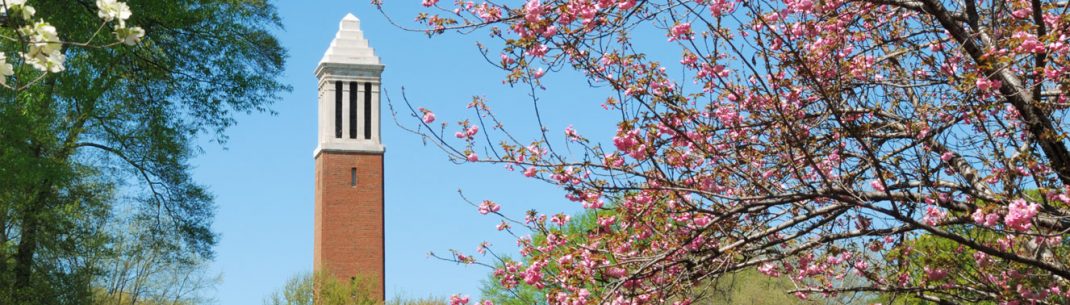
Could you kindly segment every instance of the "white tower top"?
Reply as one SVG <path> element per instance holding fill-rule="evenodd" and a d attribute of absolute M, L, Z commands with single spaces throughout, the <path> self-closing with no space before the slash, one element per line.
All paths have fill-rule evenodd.
<path fill-rule="evenodd" d="M 324 151 L 362 153 L 383 153 L 385 149 L 380 140 L 380 100 L 379 96 L 383 66 L 361 31 L 359 19 L 351 14 L 347 14 L 340 22 L 339 30 L 315 70 L 319 85 L 318 114 L 318 142 L 314 157 Z"/>
<path fill-rule="evenodd" d="M 326 63 L 347 64 L 380 65 L 379 58 L 374 54 L 374 50 L 370 47 L 360 28 L 360 20 L 349 12 L 341 21 L 338 32 L 320 62 L 320 66 Z"/>

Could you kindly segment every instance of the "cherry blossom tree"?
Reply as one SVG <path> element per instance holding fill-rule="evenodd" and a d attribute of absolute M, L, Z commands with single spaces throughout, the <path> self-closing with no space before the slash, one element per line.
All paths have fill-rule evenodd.
<path fill-rule="evenodd" d="M 483 47 L 484 57 L 505 71 L 508 84 L 531 87 L 536 108 L 543 80 L 557 70 L 580 70 L 594 86 L 611 89 L 613 94 L 594 102 L 619 115 L 613 139 L 588 139 L 569 126 L 563 136 L 548 132 L 561 126 L 543 126 L 534 139 L 518 139 L 481 98 L 471 101 L 472 118 L 458 118 L 458 127 L 436 121 L 431 109 L 408 109 L 415 118 L 409 128 L 437 144 L 458 163 L 495 163 L 566 190 L 568 199 L 588 209 L 614 210 L 613 216 L 599 217 L 597 229 L 571 234 L 535 211 L 514 222 L 484 204 L 482 210 L 505 218 L 499 230 L 521 225 L 546 236 L 544 242 L 518 237 L 523 262 L 507 262 L 494 273 L 506 289 L 524 283 L 541 288 L 549 305 L 687 303 L 695 282 L 750 268 L 793 281 L 798 298 L 858 291 L 908 297 L 939 303 L 1065 304 L 1070 301 L 1070 205 L 1070 150 L 1067 145 L 1070 3 L 1056 1 L 824 0 L 745 1 L 727 0 L 531 0 L 521 3 L 425 0 L 427 11 L 416 17 L 428 34 L 487 32 L 502 48 Z M 664 32 L 663 40 L 634 39 L 641 31 Z M 678 53 L 679 62 L 660 62 L 654 57 Z M 454 259 L 467 263 L 483 263 L 459 252 Z M 843 281 L 849 274 L 865 281 Z"/>

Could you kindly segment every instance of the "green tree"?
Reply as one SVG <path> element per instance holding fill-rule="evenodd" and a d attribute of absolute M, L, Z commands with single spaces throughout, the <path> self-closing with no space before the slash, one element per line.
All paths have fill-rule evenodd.
<path fill-rule="evenodd" d="M 129 217 L 148 224 L 135 242 L 158 249 L 161 261 L 189 264 L 211 259 L 216 236 L 210 229 L 213 212 L 212 196 L 191 178 L 188 160 L 197 152 L 193 137 L 206 134 L 218 142 L 226 142 L 225 129 L 235 123 L 234 114 L 266 111 L 288 87 L 277 80 L 287 55 L 270 31 L 281 26 L 274 7 L 264 0 L 128 0 L 132 15 L 127 22 L 141 26 L 146 34 L 140 44 L 100 48 L 64 44 L 65 71 L 43 75 L 20 64 L 8 81 L 16 90 L 0 90 L 0 218 L 0 304 L 85 304 L 93 297 L 94 286 L 109 282 L 99 263 L 101 255 L 113 254 L 118 236 L 105 225 L 118 217 Z M 96 35 L 102 24 L 94 1 L 90 0 L 30 0 L 39 17 L 58 28 L 60 40 L 105 45 L 115 41 L 111 35 Z M 27 41 L 1 40 L 0 51 L 10 53 L 23 47 Z M 15 38 L 19 35 L 10 24 L 19 20 L 4 15 L 2 35 Z"/>
<path fill-rule="evenodd" d="M 265 299 L 263 303 L 267 305 L 380 305 L 384 303 L 372 296 L 375 281 L 368 278 L 356 278 L 346 281 L 339 280 L 335 277 L 325 273 L 307 273 L 296 275 L 289 279 L 285 286 Z M 446 302 L 438 298 L 431 297 L 412 299 L 398 297 L 385 303 L 388 305 L 445 305 Z"/>
<path fill-rule="evenodd" d="M 208 261 L 200 258 L 190 257 L 179 260 L 173 259 L 173 249 L 169 249 L 168 245 L 153 241 L 150 236 L 152 224 L 142 219 L 112 221 L 106 228 L 112 235 L 106 251 L 102 251 L 94 258 L 89 259 L 99 274 L 94 284 L 95 305 L 113 305 L 136 304 L 141 305 L 158 304 L 187 305 L 208 303 L 212 300 L 204 294 L 221 280 L 221 276 L 208 272 Z"/>

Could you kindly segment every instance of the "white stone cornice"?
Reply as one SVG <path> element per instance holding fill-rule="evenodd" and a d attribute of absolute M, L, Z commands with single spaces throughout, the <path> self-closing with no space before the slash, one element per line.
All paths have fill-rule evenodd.
<path fill-rule="evenodd" d="M 357 153 L 358 154 L 384 154 L 386 149 L 385 145 L 368 143 L 325 143 L 316 147 L 313 154 L 314 159 L 318 157 L 323 152 Z"/>
<path fill-rule="evenodd" d="M 314 71 L 316 76 L 321 82 L 336 81 L 350 81 L 373 82 L 378 83 L 380 79 L 381 74 L 385 67 L 380 64 L 373 65 L 365 64 L 353 64 L 341 63 L 321 62 Z"/>

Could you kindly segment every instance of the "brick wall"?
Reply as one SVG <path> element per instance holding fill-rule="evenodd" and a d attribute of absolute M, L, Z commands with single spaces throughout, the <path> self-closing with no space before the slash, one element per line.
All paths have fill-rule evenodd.
<path fill-rule="evenodd" d="M 314 267 L 316 271 L 327 271 L 345 281 L 357 275 L 375 282 L 376 291 L 378 299 L 384 299 L 384 273 L 383 154 L 344 153 L 338 152 L 322 152 L 316 157 L 314 253 Z M 351 185 L 351 170 L 356 167 L 357 182 L 355 187 Z"/>

